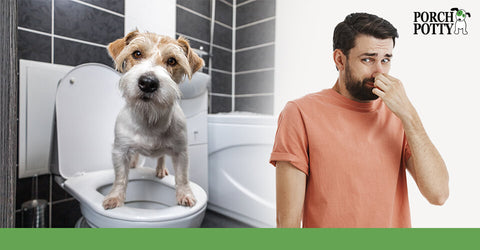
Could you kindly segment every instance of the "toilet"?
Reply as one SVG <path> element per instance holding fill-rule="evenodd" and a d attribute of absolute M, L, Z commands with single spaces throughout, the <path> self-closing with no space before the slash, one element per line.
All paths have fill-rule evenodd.
<path fill-rule="evenodd" d="M 196 73 L 191 80 L 187 80 L 179 86 L 182 93 L 181 105 L 187 119 L 190 159 L 190 184 L 197 201 L 193 207 L 180 206 L 176 203 L 174 173 L 168 156 L 166 161 L 170 175 L 160 179 L 155 176 L 155 165 L 140 166 L 130 170 L 125 202 L 124 206 L 106 211 L 102 205 L 103 200 L 110 190 L 114 180 L 114 172 L 111 157 L 111 152 L 114 139 L 114 127 L 116 116 L 125 103 L 118 87 L 120 74 L 103 64 L 88 63 L 76 67 L 64 76 L 60 81 L 57 89 L 55 109 L 55 129 L 51 159 L 51 172 L 56 176 L 55 180 L 80 203 L 82 216 L 81 220 L 89 227 L 108 228 L 154 228 L 199 227 L 205 214 L 207 203 L 208 177 L 207 125 L 207 88 L 210 78 L 207 74 Z"/>

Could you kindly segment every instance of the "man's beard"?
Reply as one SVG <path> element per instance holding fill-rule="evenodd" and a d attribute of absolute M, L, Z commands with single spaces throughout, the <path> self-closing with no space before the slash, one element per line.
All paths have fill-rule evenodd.
<path fill-rule="evenodd" d="M 348 61 L 347 60 L 346 69 L 345 67 L 346 73 L 346 77 L 345 81 L 347 91 L 349 92 L 351 96 L 358 100 L 365 101 L 375 100 L 379 97 L 372 92 L 373 87 L 368 86 L 365 84 L 370 83 L 373 85 L 374 80 L 376 79 L 372 78 L 366 78 L 362 80 L 358 80 L 354 79 L 351 73 L 351 72 Z"/>

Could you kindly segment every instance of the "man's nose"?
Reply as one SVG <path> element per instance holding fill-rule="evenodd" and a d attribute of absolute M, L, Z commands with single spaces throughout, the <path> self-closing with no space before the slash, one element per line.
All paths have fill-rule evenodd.
<path fill-rule="evenodd" d="M 383 65 L 381 61 L 380 61 L 376 63 L 375 63 L 374 67 L 374 71 L 373 74 L 382 73 L 386 73 L 387 71 L 386 65 Z"/>

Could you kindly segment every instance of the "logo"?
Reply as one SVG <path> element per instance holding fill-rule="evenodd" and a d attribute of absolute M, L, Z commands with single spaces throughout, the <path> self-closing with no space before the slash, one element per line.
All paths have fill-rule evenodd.
<path fill-rule="evenodd" d="M 432 11 L 414 12 L 414 23 L 413 21 L 414 29 L 414 35 L 457 35 L 461 34 L 466 35 L 468 34 L 467 27 L 467 21 L 466 19 L 471 17 L 471 14 L 463 9 L 455 8 L 451 8 L 450 11 L 444 11 L 436 12 Z"/>

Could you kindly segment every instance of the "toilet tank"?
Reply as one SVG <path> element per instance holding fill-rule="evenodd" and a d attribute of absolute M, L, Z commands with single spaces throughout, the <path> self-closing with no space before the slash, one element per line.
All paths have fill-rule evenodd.
<path fill-rule="evenodd" d="M 269 159 L 273 146 L 276 129 L 276 117 L 247 113 L 226 113 L 224 114 L 212 114 L 208 116 L 208 149 L 209 171 L 209 195 L 208 208 L 215 211 L 255 227 L 275 227 L 276 223 L 275 206 L 275 168 L 269 164 Z"/>

